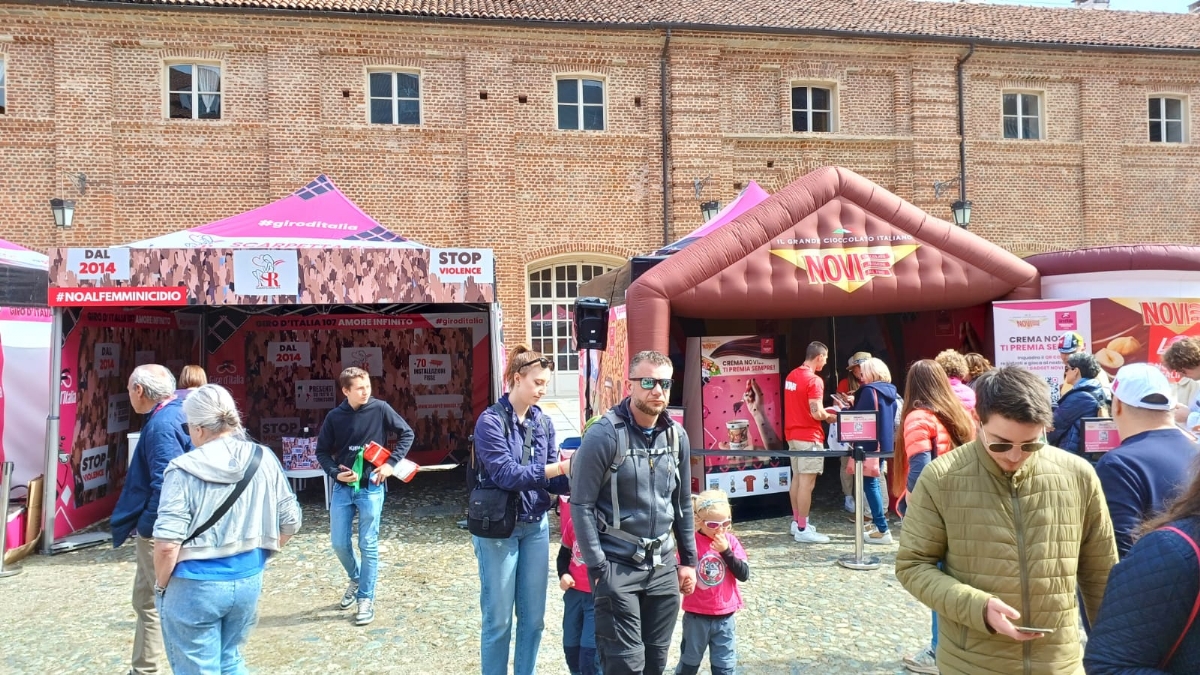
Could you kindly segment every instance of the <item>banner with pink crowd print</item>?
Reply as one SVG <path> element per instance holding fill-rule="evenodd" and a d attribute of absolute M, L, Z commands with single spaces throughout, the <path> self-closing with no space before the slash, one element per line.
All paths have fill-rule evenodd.
<path fill-rule="evenodd" d="M 775 336 L 743 336 L 688 338 L 684 388 L 684 405 L 689 411 L 687 426 L 692 446 L 709 450 L 783 450 L 781 378 Z M 732 498 L 788 491 L 791 470 L 785 458 L 728 456 L 705 457 L 703 478 L 698 486 L 693 480 L 693 489 L 722 489 Z"/>

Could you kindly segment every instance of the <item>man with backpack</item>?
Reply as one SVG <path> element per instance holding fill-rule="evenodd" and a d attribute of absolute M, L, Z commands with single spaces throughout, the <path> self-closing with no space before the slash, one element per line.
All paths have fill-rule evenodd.
<path fill-rule="evenodd" d="M 632 394 L 590 427 L 573 459 L 571 510 L 577 541 L 593 589 L 596 640 L 605 675 L 660 675 L 664 670 L 682 596 L 694 591 L 697 560 L 690 495 L 690 445 L 686 432 L 665 414 L 674 369 L 668 357 L 658 352 L 644 351 L 632 356 L 629 372 Z"/>

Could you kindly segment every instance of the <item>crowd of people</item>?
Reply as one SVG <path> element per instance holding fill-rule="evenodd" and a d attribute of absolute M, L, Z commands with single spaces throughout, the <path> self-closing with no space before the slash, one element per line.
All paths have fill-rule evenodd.
<path fill-rule="evenodd" d="M 1200 631 L 1192 629 L 1200 603 L 1200 484 L 1196 469 L 1200 397 L 1185 399 L 1156 365 L 1125 364 L 1110 382 L 1102 381 L 1076 336 L 1062 342 L 1066 387 L 1054 407 L 1044 378 L 1017 366 L 994 368 L 980 355 L 947 351 L 909 365 L 901 395 L 885 362 L 864 352 L 853 355 L 846 384 L 827 405 L 822 375 L 830 350 L 816 341 L 785 381 L 785 430 L 793 466 L 791 535 L 801 544 L 828 541 L 810 521 L 811 490 L 825 458 L 801 454 L 826 449 L 826 426 L 839 407 L 879 413 L 878 438 L 861 449 L 889 457 L 863 479 L 870 521 L 861 525 L 864 543 L 898 545 L 895 572 L 903 587 L 932 611 L 931 643 L 903 661 L 916 673 L 1200 673 Z M 507 355 L 504 394 L 476 423 L 468 521 L 480 579 L 481 673 L 514 673 L 533 674 L 544 628 L 550 558 L 549 515 L 557 503 L 563 519 L 556 572 L 564 603 L 563 654 L 571 674 L 663 673 L 679 611 L 684 613 L 679 675 L 696 674 L 706 653 L 713 673 L 733 673 L 738 665 L 734 616 L 743 606 L 738 585 L 750 579 L 747 552 L 732 531 L 729 497 L 718 489 L 691 495 L 689 438 L 666 413 L 674 376 L 670 358 L 654 351 L 635 354 L 627 371 L 630 395 L 590 422 L 575 455 L 561 457 L 550 421 L 537 405 L 551 383 L 553 361 L 522 346 Z M 161 364 L 137 366 L 127 381 L 132 409 L 147 418 L 112 523 L 114 546 L 134 538 L 137 550 L 133 600 L 138 617 L 131 673 L 156 672 L 164 653 L 176 673 L 245 672 L 239 651 L 254 623 L 264 564 L 300 528 L 300 510 L 274 455 L 247 438 L 231 395 L 190 368 L 180 382 Z M 339 606 L 354 609 L 357 626 L 372 622 L 384 484 L 413 443 L 414 431 L 386 402 L 372 397 L 370 374 L 353 366 L 338 376 L 344 400 L 327 418 L 318 436 L 318 460 L 336 482 L 330 515 L 332 547 L 349 580 Z M 1111 412 L 1121 445 L 1097 459 L 1080 452 L 1080 419 Z M 1200 338 L 1180 338 L 1162 354 L 1163 364 L 1187 378 L 1200 377 Z M 350 541 L 354 516 L 359 518 L 357 556 Z M 391 453 L 378 446 L 391 435 L 400 439 Z"/>

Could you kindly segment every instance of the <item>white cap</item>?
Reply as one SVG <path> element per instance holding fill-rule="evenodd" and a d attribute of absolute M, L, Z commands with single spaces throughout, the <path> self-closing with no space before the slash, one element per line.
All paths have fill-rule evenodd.
<path fill-rule="evenodd" d="M 1127 405 L 1150 410 L 1168 411 L 1175 409 L 1176 403 L 1171 384 L 1159 368 L 1145 363 L 1127 365 L 1119 369 L 1112 383 L 1112 389 L 1114 396 Z"/>

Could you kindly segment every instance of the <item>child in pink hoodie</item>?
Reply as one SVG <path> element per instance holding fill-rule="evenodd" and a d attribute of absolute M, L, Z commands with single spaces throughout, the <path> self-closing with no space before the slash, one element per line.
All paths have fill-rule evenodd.
<path fill-rule="evenodd" d="M 573 675 L 598 675 L 598 658 L 595 640 L 594 617 L 594 607 L 589 579 L 576 540 L 568 497 L 562 495 L 560 505 L 562 540 L 556 563 L 560 589 L 564 592 L 563 646 L 569 672 Z"/>
<path fill-rule="evenodd" d="M 695 592 L 683 598 L 684 617 L 680 662 L 675 671 L 676 675 L 696 675 L 706 651 L 708 650 L 712 675 L 733 675 L 737 663 L 734 614 L 744 606 L 737 583 L 748 580 L 749 570 L 746 554 L 737 538 L 731 532 L 731 510 L 728 496 L 722 490 L 709 490 L 692 497 L 696 530 L 695 534 L 698 558 Z"/>

